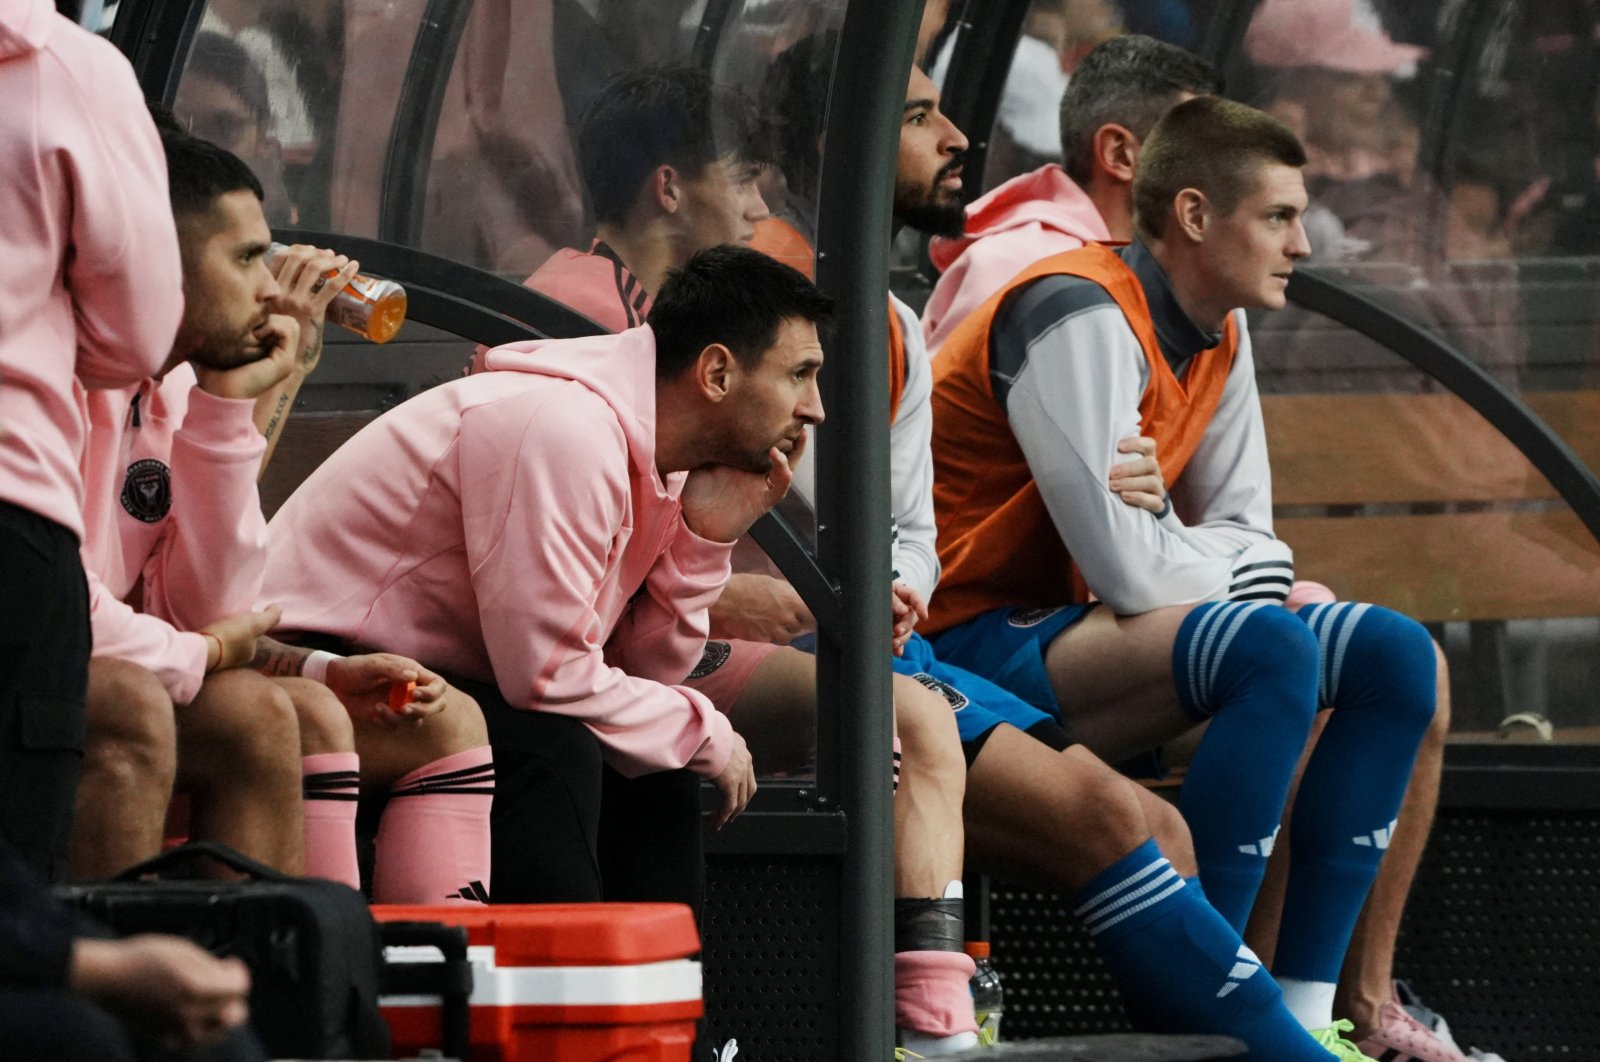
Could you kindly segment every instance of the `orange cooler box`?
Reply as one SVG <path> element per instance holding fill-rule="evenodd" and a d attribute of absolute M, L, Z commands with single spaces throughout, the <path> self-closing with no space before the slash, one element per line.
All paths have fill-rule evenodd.
<path fill-rule="evenodd" d="M 470 1003 L 472 1062 L 690 1062 L 696 1021 L 703 1013 L 701 966 L 692 957 L 701 949 L 690 909 L 679 904 L 574 904 L 564 905 L 435 906 L 375 905 L 371 911 L 379 922 L 437 922 L 466 927 L 474 982 Z M 379 1001 L 398 1057 L 440 1045 L 441 1033 L 439 996 L 384 995 Z M 437 948 L 386 948 L 389 961 L 438 961 Z"/>

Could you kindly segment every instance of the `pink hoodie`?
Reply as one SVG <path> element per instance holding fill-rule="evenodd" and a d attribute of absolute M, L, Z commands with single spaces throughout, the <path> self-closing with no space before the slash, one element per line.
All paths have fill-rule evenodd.
<path fill-rule="evenodd" d="M 84 413 L 74 397 L 74 374 L 90 387 L 124 387 L 157 371 L 168 355 L 181 312 L 181 264 L 168 199 L 163 151 L 128 63 L 114 47 L 57 15 L 51 0 L 0 0 L 0 98 L 6 115 L 0 122 L 0 498 L 82 534 L 79 458 L 85 439 Z"/>
<path fill-rule="evenodd" d="M 86 394 L 91 429 L 83 473 L 86 493 L 84 561 L 89 577 L 94 656 L 128 660 L 154 672 L 177 704 L 188 703 L 198 692 L 206 671 L 207 641 L 194 630 L 222 617 L 254 607 L 265 562 L 265 525 L 255 484 L 265 441 L 252 422 L 253 401 L 217 398 L 197 387 L 192 367 L 182 364 L 159 381 L 150 378 L 131 388 Z M 123 602 L 142 580 L 139 610 Z"/>
<path fill-rule="evenodd" d="M 1083 246 L 1086 242 L 1110 239 L 1104 222 L 1087 194 L 1056 164 L 1050 164 L 1018 176 L 991 190 L 967 207 L 965 235 L 956 239 L 936 238 L 929 247 L 931 260 L 941 273 L 922 315 L 924 335 L 930 354 L 936 356 L 939 347 L 960 322 L 1025 267 L 1049 255 Z"/>
<path fill-rule="evenodd" d="M 292 495 L 268 526 L 268 566 L 262 600 L 283 605 L 285 629 L 329 633 L 361 646 L 380 646 L 466 678 L 494 682 L 510 704 L 581 718 L 595 733 L 613 767 L 630 775 L 686 766 L 709 778 L 723 770 L 731 751 L 731 726 L 702 694 L 680 685 L 701 657 L 708 629 L 707 610 L 728 579 L 731 546 L 702 539 L 684 525 L 678 499 L 687 474 L 658 475 L 655 465 L 655 352 L 648 327 L 615 335 L 506 345 L 488 352 L 485 371 L 432 388 L 378 418 L 332 455 Z"/>

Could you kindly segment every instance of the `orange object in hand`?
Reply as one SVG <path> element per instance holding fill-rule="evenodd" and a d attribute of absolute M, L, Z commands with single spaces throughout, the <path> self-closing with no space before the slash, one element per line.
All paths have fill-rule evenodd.
<path fill-rule="evenodd" d="M 415 681 L 395 681 L 390 684 L 388 695 L 388 707 L 395 712 L 403 711 L 410 701 L 416 685 Z"/>

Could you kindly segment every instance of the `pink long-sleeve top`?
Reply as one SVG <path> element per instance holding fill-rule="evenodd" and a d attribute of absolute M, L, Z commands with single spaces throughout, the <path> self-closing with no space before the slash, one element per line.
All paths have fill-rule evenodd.
<path fill-rule="evenodd" d="M 655 464 L 655 353 L 652 332 L 643 326 L 614 336 L 513 344 L 488 351 L 484 371 L 431 389 L 379 417 L 332 455 L 304 482 L 268 525 L 268 567 L 262 601 L 283 605 L 285 629 L 319 632 L 406 655 L 465 678 L 494 683 L 511 705 L 580 718 L 597 736 L 609 763 L 628 776 L 686 766 L 707 777 L 721 773 L 731 753 L 732 728 L 703 695 L 680 684 L 700 659 L 708 629 L 707 610 L 728 579 L 731 546 L 700 538 L 685 525 L 679 500 L 686 473 L 659 474 Z"/>
<path fill-rule="evenodd" d="M 1091 198 L 1054 162 L 1004 182 L 967 206 L 964 235 L 954 238 L 938 237 L 929 246 L 930 259 L 941 272 L 923 312 L 923 331 L 928 350 L 935 358 L 946 339 L 962 321 L 1023 269 L 1044 257 L 1110 238 L 1104 222 Z"/>
<path fill-rule="evenodd" d="M 148 379 L 131 388 L 85 393 L 91 428 L 83 471 L 86 493 L 83 559 L 89 577 L 93 655 L 127 660 L 154 671 L 176 703 L 192 701 L 204 678 L 208 644 L 195 630 L 221 617 L 252 608 L 259 593 L 265 561 L 265 526 L 255 482 L 266 442 L 252 423 L 252 401 L 216 397 L 199 388 L 189 365 L 180 365 L 160 380 Z M 137 603 L 126 601 L 138 586 Z"/>
<path fill-rule="evenodd" d="M 80 459 L 86 436 L 85 412 L 75 396 L 74 377 L 91 387 L 125 387 L 158 371 L 168 354 L 182 310 L 181 264 L 168 198 L 163 152 L 129 64 L 114 47 L 58 15 L 49 0 L 0 0 L 0 279 L 0 499 L 38 514 L 82 535 Z"/>

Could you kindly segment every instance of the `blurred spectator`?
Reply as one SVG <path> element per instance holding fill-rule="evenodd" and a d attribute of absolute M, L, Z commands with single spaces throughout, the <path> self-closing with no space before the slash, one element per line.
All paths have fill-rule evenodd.
<path fill-rule="evenodd" d="M 473 3 L 443 98 L 428 177 L 422 232 L 410 238 L 427 251 L 490 270 L 525 277 L 557 248 L 578 244 L 582 236 L 582 202 L 554 60 L 552 0 L 489 0 Z M 351 0 L 347 9 L 338 132 L 333 163 L 332 218 L 337 230 L 364 235 L 378 235 L 383 182 L 395 112 L 408 67 L 395 57 L 410 54 L 426 4 L 421 0 Z"/>
<path fill-rule="evenodd" d="M 270 108 L 267 81 L 242 45 L 216 32 L 203 31 L 197 35 L 187 60 L 173 107 L 175 118 L 193 135 L 216 144 L 244 160 L 264 186 L 263 210 L 270 225 L 295 224 L 299 218 L 288 198 L 281 147 L 270 130 Z"/>
<path fill-rule="evenodd" d="M 89 432 L 73 378 L 92 388 L 125 387 L 156 371 L 167 356 L 182 307 L 178 243 L 165 194 L 165 165 L 134 74 L 116 49 L 58 15 L 49 0 L 15 0 L 0 7 L 0 291 L 0 553 L 5 559 L 0 598 L 0 837 L 47 875 L 64 869 L 85 726 L 86 677 L 90 650 L 88 593 L 79 548 L 84 528 L 79 460 Z"/>
<path fill-rule="evenodd" d="M 199 29 L 233 40 L 251 59 L 265 81 L 269 120 L 268 131 L 281 147 L 286 158 L 295 162 L 306 162 L 315 151 L 319 136 L 306 95 L 299 78 L 299 62 L 289 42 L 263 25 L 259 5 L 251 0 L 207 0 Z"/>

